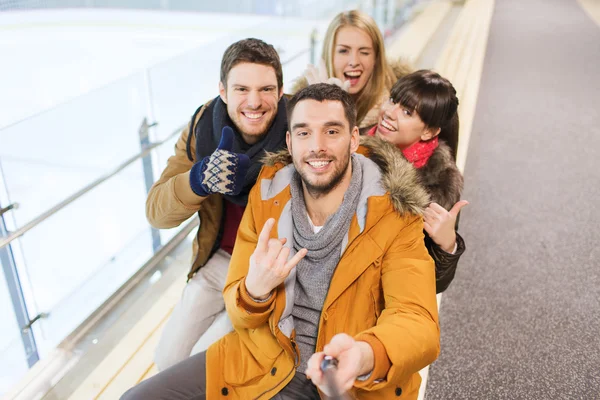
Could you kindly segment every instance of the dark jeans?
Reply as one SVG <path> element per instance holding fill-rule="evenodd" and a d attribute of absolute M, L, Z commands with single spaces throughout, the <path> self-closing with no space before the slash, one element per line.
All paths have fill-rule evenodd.
<path fill-rule="evenodd" d="M 309 379 L 302 373 L 296 372 L 294 377 L 283 390 L 273 397 L 274 400 L 320 400 L 319 392 Z"/>
<path fill-rule="evenodd" d="M 122 396 L 120 400 L 206 400 L 206 353 L 202 352 L 191 357 L 142 382 L 129 390 Z M 305 375 L 297 372 L 292 380 L 282 391 L 272 398 L 276 400 L 316 400 L 320 399 L 317 389 Z"/>
<path fill-rule="evenodd" d="M 191 357 L 179 363 L 140 383 L 126 392 L 121 398 L 121 400 L 206 400 L 206 375 L 205 371 L 206 357 L 206 353 L 202 352 Z"/>

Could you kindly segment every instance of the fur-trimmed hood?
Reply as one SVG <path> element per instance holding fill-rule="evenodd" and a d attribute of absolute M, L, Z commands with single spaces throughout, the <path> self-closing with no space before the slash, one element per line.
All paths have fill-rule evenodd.
<path fill-rule="evenodd" d="M 392 69 L 393 72 L 396 77 L 396 80 L 404 76 L 416 71 L 415 67 L 411 64 L 401 58 L 397 59 L 397 60 L 389 62 L 388 63 Z M 395 82 L 391 83 L 394 84 Z"/>
<path fill-rule="evenodd" d="M 439 204 L 449 211 L 460 199 L 464 183 L 463 177 L 457 167 L 448 145 L 444 141 L 440 141 L 438 146 L 426 164 L 421 168 L 417 169 L 420 182 L 425 188 L 430 196 L 431 200 Z"/>
<path fill-rule="evenodd" d="M 446 209 L 449 210 L 460 200 L 464 184 L 463 176 L 459 170 L 451 153 L 450 147 L 443 141 L 439 141 L 439 144 L 432 155 L 424 166 L 415 170 L 417 175 L 418 183 L 425 189 L 429 196 L 431 202 L 436 202 Z M 388 142 L 375 137 L 361 136 L 361 143 L 370 148 L 374 148 L 377 150 L 373 154 L 383 153 L 387 154 L 388 150 L 396 153 L 396 157 L 400 157 L 408 163 L 402 154 L 402 152 Z M 392 159 L 391 155 L 387 155 L 388 159 Z"/>
<path fill-rule="evenodd" d="M 362 136 L 358 153 L 366 156 L 376 164 L 381 172 L 381 185 L 389 194 L 394 208 L 400 215 L 409 214 L 421 215 L 430 202 L 427 192 L 419 183 L 419 177 L 416 170 L 393 145 L 378 138 Z M 273 166 L 277 164 L 288 165 L 292 163 L 292 158 L 286 149 L 275 153 L 267 153 L 262 162 L 267 166 Z"/>

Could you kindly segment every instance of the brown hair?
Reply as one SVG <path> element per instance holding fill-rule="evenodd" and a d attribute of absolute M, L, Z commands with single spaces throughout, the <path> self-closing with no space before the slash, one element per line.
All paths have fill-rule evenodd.
<path fill-rule="evenodd" d="M 379 29 L 375 21 L 369 15 L 357 10 L 351 10 L 337 15 L 329 25 L 324 40 L 322 56 L 327 68 L 329 78 L 334 76 L 333 65 L 333 60 L 337 36 L 338 31 L 343 27 L 349 26 L 357 28 L 363 31 L 372 39 L 375 56 L 375 63 L 372 75 L 367 82 L 365 86 L 357 95 L 355 99 L 357 112 L 357 121 L 360 123 L 370 110 L 379 103 L 385 91 L 391 87 L 396 77 L 388 63 L 386 58 L 383 38 Z"/>
<path fill-rule="evenodd" d="M 249 38 L 231 44 L 225 51 L 222 58 L 220 74 L 220 81 L 227 88 L 227 78 L 230 70 L 238 64 L 246 62 L 260 64 L 270 66 L 274 69 L 277 79 L 278 91 L 283 87 L 283 76 L 282 67 L 279 56 L 274 47 L 259 39 Z"/>
<path fill-rule="evenodd" d="M 324 83 L 319 83 L 317 84 L 309 85 L 298 92 L 287 102 L 287 114 L 288 122 L 291 126 L 291 118 L 295 107 L 300 101 L 307 100 L 315 100 L 320 102 L 329 101 L 338 101 L 342 103 L 347 121 L 351 130 L 355 127 L 357 122 L 356 115 L 356 108 L 354 102 L 349 93 L 348 93 L 336 85 Z"/>
<path fill-rule="evenodd" d="M 444 140 L 451 149 L 452 155 L 456 160 L 459 130 L 458 105 L 459 103 L 455 89 L 449 80 L 430 70 L 420 70 L 399 78 L 390 91 L 391 99 L 395 104 L 399 104 L 407 109 L 416 111 L 425 125 L 429 128 L 440 128 L 439 139 Z"/>

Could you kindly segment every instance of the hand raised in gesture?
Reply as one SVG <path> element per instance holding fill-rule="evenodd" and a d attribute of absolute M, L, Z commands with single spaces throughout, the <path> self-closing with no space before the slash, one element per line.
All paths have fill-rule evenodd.
<path fill-rule="evenodd" d="M 311 64 L 308 65 L 304 73 L 304 75 L 309 85 L 320 83 L 326 83 L 336 85 L 343 89 L 344 91 L 348 91 L 351 83 L 349 80 L 343 81 L 343 83 L 341 79 L 334 77 L 328 77 L 327 70 L 325 63 L 322 58 L 319 63 L 318 68 Z"/>
<path fill-rule="evenodd" d="M 448 211 L 438 204 L 434 202 L 429 205 L 424 214 L 424 228 L 434 242 L 444 250 L 449 253 L 453 251 L 456 241 L 456 237 L 455 226 L 458 213 L 463 207 L 469 204 L 468 201 L 462 200 L 454 205 L 450 211 Z"/>
<path fill-rule="evenodd" d="M 250 259 L 250 267 L 245 282 L 247 292 L 253 299 L 262 300 L 267 299 L 272 290 L 282 283 L 283 283 L 292 270 L 307 253 L 307 249 L 302 249 L 296 253 L 293 257 L 288 260 L 290 253 L 290 247 L 283 247 L 286 242 L 286 238 L 270 238 L 271 231 L 275 223 L 275 219 L 270 218 L 265 223 L 259 236 L 256 248 Z"/>

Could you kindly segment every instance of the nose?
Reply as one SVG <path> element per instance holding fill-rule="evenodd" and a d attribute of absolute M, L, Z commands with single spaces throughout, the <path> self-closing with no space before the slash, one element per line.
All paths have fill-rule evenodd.
<path fill-rule="evenodd" d="M 387 101 L 383 104 L 382 108 L 383 114 L 387 119 L 393 120 L 393 112 L 392 112 L 396 106 L 395 104 L 389 104 L 391 103 Z"/>
<path fill-rule="evenodd" d="M 258 91 L 250 91 L 247 98 L 247 106 L 252 109 L 256 109 L 260 108 L 262 101 L 260 94 Z"/>
<path fill-rule="evenodd" d="M 351 52 L 349 62 L 349 66 L 354 67 L 358 66 L 359 64 L 359 58 L 357 52 Z"/>
<path fill-rule="evenodd" d="M 316 135 L 311 135 L 311 144 L 310 148 L 311 152 L 318 156 L 320 152 L 321 153 L 325 153 L 326 151 L 326 138 L 324 134 L 314 134 Z"/>

